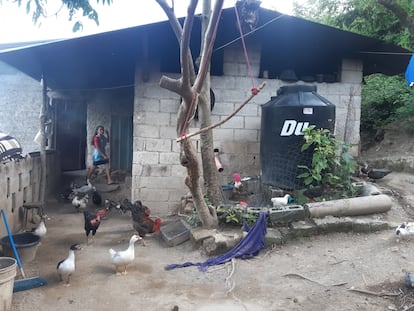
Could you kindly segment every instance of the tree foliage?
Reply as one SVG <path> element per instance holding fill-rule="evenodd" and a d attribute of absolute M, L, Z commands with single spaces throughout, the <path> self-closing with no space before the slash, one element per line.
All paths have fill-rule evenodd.
<path fill-rule="evenodd" d="M 414 51 L 414 0 L 308 0 L 305 5 L 294 4 L 296 15 L 335 27 L 393 43 Z M 362 90 L 361 111 L 361 130 L 375 133 L 383 129 L 390 123 L 397 121 L 403 121 L 400 123 L 414 128 L 414 90 L 407 87 L 404 77 L 400 76 L 387 76 L 380 74 L 364 77 L 364 82 Z"/>
<path fill-rule="evenodd" d="M 363 100 L 361 106 L 361 129 L 365 131 L 376 131 L 383 128 L 388 124 L 398 120 L 405 120 L 411 118 L 414 114 L 414 90 L 406 86 L 406 83 L 404 78 L 400 76 L 388 76 L 381 74 L 374 74 L 364 78 L 364 85 L 362 89 L 362 96 Z"/>
<path fill-rule="evenodd" d="M 56 10 L 56 8 L 51 12 L 51 8 L 46 1 L 32 0 L 21 1 L 23 0 L 17 0 L 16 3 L 20 8 L 24 6 L 27 14 L 32 16 L 32 20 L 34 24 L 41 24 L 42 19 L 47 18 L 58 15 L 63 9 L 67 9 L 68 19 L 69 21 L 74 22 L 72 30 L 75 32 L 82 30 L 83 28 L 82 18 L 77 18 L 79 12 L 82 17 L 92 20 L 99 26 L 99 20 L 98 13 L 91 5 L 89 0 L 61 0 L 61 5 Z M 100 1 L 104 6 L 105 4 L 110 5 L 112 2 L 112 0 L 97 0 L 97 4 L 100 4 Z M 2 4 L 2 0 L 0 0 L 0 5 Z"/>
<path fill-rule="evenodd" d="M 294 3 L 294 11 L 296 15 L 328 25 L 349 31 L 394 43 L 409 49 L 414 49 L 414 31 L 412 27 L 414 12 L 413 0 L 309 0 L 304 4 Z M 394 12 L 389 8 L 395 8 Z"/>

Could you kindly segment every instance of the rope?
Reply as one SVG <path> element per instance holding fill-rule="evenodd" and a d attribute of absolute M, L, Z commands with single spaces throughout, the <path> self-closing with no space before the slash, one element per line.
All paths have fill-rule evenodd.
<path fill-rule="evenodd" d="M 240 18 L 238 12 L 236 4 L 234 7 L 235 11 L 236 19 L 237 17 L 237 22 L 239 29 L 242 43 L 243 47 L 244 53 L 245 58 L 248 69 L 248 74 L 251 80 L 252 86 L 252 87 L 251 91 L 253 95 L 257 95 L 259 91 L 258 90 L 255 86 L 252 72 L 250 63 L 244 38 L 243 31 L 241 25 Z"/>

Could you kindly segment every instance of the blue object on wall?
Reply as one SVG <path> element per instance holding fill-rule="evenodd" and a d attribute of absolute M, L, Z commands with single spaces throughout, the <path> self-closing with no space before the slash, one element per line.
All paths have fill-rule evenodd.
<path fill-rule="evenodd" d="M 407 85 L 410 86 L 414 86 L 414 53 L 411 58 L 405 73 L 405 77 L 407 81 Z"/>

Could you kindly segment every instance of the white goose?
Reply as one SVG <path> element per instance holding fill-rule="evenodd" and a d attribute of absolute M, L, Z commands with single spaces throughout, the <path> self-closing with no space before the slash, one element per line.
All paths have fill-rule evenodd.
<path fill-rule="evenodd" d="M 57 271 L 60 281 L 65 281 L 64 286 L 70 286 L 70 279 L 71 275 L 75 272 L 75 251 L 80 250 L 81 248 L 79 244 L 73 244 L 70 248 L 68 257 L 57 264 Z"/>
<path fill-rule="evenodd" d="M 134 246 L 135 242 L 142 239 L 143 238 L 136 234 L 134 234 L 130 239 L 129 243 L 129 247 L 125 250 L 121 251 L 116 251 L 111 248 L 109 251 L 111 258 L 112 264 L 115 265 L 115 269 L 116 275 L 122 275 L 120 274 L 126 275 L 127 273 L 127 266 L 133 261 L 135 257 L 135 253 Z"/>

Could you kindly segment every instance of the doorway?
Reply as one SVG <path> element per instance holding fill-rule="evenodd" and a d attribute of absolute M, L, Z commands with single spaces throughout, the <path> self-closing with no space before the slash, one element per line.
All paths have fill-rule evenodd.
<path fill-rule="evenodd" d="M 133 140 L 133 117 L 125 115 L 112 115 L 111 120 L 111 165 L 112 169 L 117 169 L 124 170 L 128 172 L 132 172 Z"/>
<path fill-rule="evenodd" d="M 75 102 L 66 100 L 56 99 L 57 114 L 56 135 L 56 150 L 60 153 L 61 171 L 81 170 L 85 169 L 86 139 L 86 105 L 82 102 Z"/>

